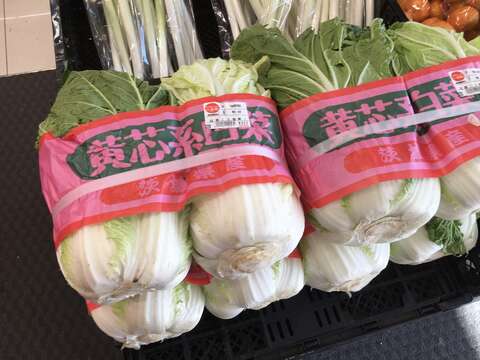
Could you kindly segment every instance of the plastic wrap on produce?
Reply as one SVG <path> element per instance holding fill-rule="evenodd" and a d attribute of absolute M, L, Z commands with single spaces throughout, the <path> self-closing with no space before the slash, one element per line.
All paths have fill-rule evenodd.
<path fill-rule="evenodd" d="M 289 0 L 272 1 L 262 0 L 211 0 L 212 7 L 216 18 L 220 39 L 223 58 L 228 58 L 233 41 L 237 38 L 242 30 L 257 23 L 270 27 L 275 27 L 280 29 L 288 36 L 290 33 L 288 27 L 290 12 L 295 1 Z"/>
<path fill-rule="evenodd" d="M 230 49 L 234 39 L 231 23 L 223 0 L 211 0 L 212 7 L 215 15 L 220 40 L 220 44 L 223 58 L 228 59 L 229 57 Z"/>
<path fill-rule="evenodd" d="M 59 80 L 63 78 L 63 74 L 66 67 L 65 62 L 66 60 L 64 43 L 62 30 L 59 5 L 57 0 L 50 0 L 51 15 L 52 21 L 53 36 L 55 53 L 56 67 L 58 75 Z"/>
<path fill-rule="evenodd" d="M 93 35 L 102 66 L 105 69 L 127 72 L 133 74 L 136 78 L 150 80 L 168 76 L 181 65 L 189 64 L 203 56 L 195 27 L 191 1 L 155 0 L 127 0 L 123 1 L 105 0 L 84 0 L 87 10 Z"/>
<path fill-rule="evenodd" d="M 373 19 L 374 15 L 374 1 L 366 0 L 330 0 L 325 1 L 307 0 L 298 0 L 293 2 L 292 7 L 287 22 L 287 31 L 290 38 L 294 39 L 301 35 L 306 30 L 311 28 L 317 31 L 321 23 L 331 19 L 338 18 L 345 20 L 348 23 L 357 26 L 368 26 Z"/>

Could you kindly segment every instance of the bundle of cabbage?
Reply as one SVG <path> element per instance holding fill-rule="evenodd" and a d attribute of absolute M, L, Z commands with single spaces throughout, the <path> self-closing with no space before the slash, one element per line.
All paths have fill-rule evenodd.
<path fill-rule="evenodd" d="M 257 310 L 265 307 L 275 301 L 289 298 L 297 294 L 304 286 L 304 273 L 301 259 L 295 258 L 287 258 L 277 262 L 272 266 L 258 270 L 251 274 L 236 280 L 217 279 L 213 278 L 210 283 L 203 288 L 206 298 L 206 308 L 214 315 L 223 319 L 230 319 L 236 316 L 246 309 L 252 309 Z"/>
<path fill-rule="evenodd" d="M 354 193 L 338 201 L 333 202 L 323 207 L 312 209 L 310 218 L 317 228 L 332 232 L 324 235 L 325 241 L 348 245 L 363 245 L 394 242 L 411 236 L 434 216 L 438 209 L 440 201 L 440 185 L 438 179 L 407 179 L 403 180 L 385 181 Z"/>
<path fill-rule="evenodd" d="M 426 226 L 419 229 L 416 234 L 406 239 L 391 244 L 390 260 L 395 263 L 410 265 L 415 265 L 432 261 L 448 255 L 460 256 L 465 254 L 473 248 L 477 242 L 478 232 L 476 220 L 476 215 L 472 214 L 460 220 L 447 220 L 436 217 L 431 220 Z"/>
<path fill-rule="evenodd" d="M 388 263 L 390 251 L 389 244 L 364 245 L 358 247 L 339 245 L 324 240 L 325 231 L 317 231 L 305 236 L 301 243 L 301 251 L 303 259 L 305 272 L 305 281 L 307 285 L 320 290 L 328 292 L 341 291 L 349 293 L 359 291 L 374 279 L 381 271 L 385 269 Z"/>
<path fill-rule="evenodd" d="M 391 63 L 395 55 L 394 45 L 380 19 L 374 19 L 369 28 L 358 31 L 339 19 L 333 19 L 320 24 L 317 29 L 308 29 L 292 43 L 276 29 L 267 29 L 261 26 L 253 26 L 242 31 L 233 44 L 231 54 L 232 58 L 253 63 L 268 55 L 270 67 L 262 66 L 261 84 L 271 91 L 280 108 L 285 108 L 300 100 L 316 94 L 359 85 L 369 82 L 392 77 Z M 398 241 L 411 235 L 435 215 L 440 202 L 440 188 L 438 179 L 406 179 L 381 182 L 347 196 L 320 208 L 314 208 L 309 214 L 315 221 L 315 227 L 337 233 L 331 237 L 339 244 L 360 245 Z"/>
<path fill-rule="evenodd" d="M 392 64 L 397 75 L 402 75 L 408 72 L 439 64 L 480 54 L 480 43 L 477 38 L 469 42 L 465 41 L 462 33 L 458 33 L 439 27 L 434 27 L 415 22 L 404 22 L 393 25 L 388 31 L 395 44 L 395 60 Z M 452 220 L 465 218 L 471 214 L 480 210 L 480 194 L 478 190 L 478 174 L 480 170 L 480 159 L 476 157 L 462 164 L 447 175 L 440 178 L 442 189 L 442 196 L 437 216 L 446 219 Z M 448 76 L 447 69 L 444 76 Z M 429 38 L 428 42 L 424 41 Z"/>
<path fill-rule="evenodd" d="M 204 309 L 205 301 L 204 296 L 199 286 L 183 283 L 172 289 L 148 291 L 126 300 L 114 304 L 101 306 L 90 313 L 99 328 L 117 341 L 123 343 L 123 347 L 138 349 L 143 345 L 178 336 L 193 329 L 200 320 Z"/>
<path fill-rule="evenodd" d="M 441 178 L 442 197 L 437 215 L 442 218 L 451 220 L 464 218 L 479 211 L 480 211 L 480 194 L 478 190 L 478 175 L 480 172 L 480 158 L 476 157 L 461 165 L 452 172 L 442 177 Z"/>
<path fill-rule="evenodd" d="M 234 279 L 267 267 L 290 254 L 296 247 L 301 238 L 304 228 L 304 216 L 301 204 L 295 193 L 292 185 L 276 183 L 261 183 L 263 184 L 241 185 L 230 189 L 222 193 L 214 193 L 197 197 L 192 200 L 191 226 L 194 248 L 194 258 L 206 271 L 219 278 Z M 162 85 L 181 103 L 208 96 L 218 96 L 230 93 L 245 93 L 269 96 L 269 92 L 265 91 L 257 82 L 258 77 L 256 67 L 239 61 L 216 59 L 200 60 L 189 66 L 183 66 L 170 78 L 162 79 Z"/>
<path fill-rule="evenodd" d="M 85 298 L 101 304 L 111 303 L 138 294 L 147 289 L 166 289 L 178 285 L 187 275 L 191 260 L 191 249 L 188 238 L 188 218 L 186 213 L 169 213 L 151 213 L 125 218 L 120 218 L 99 224 L 85 226 L 63 241 L 57 251 L 57 257 L 62 271 L 69 284 Z"/>
<path fill-rule="evenodd" d="M 139 293 L 145 289 L 161 289 L 175 287 L 183 280 L 189 269 L 191 258 L 191 245 L 188 238 L 188 215 L 185 211 L 176 213 L 164 212 L 152 213 L 117 219 L 84 227 L 64 239 L 57 248 L 57 256 L 62 271 L 69 284 L 86 299 L 102 304 L 120 300 Z M 71 73 L 60 91 L 47 119 L 40 126 L 40 136 L 47 132 L 60 137 L 78 125 L 118 113 L 137 110 L 151 109 L 168 103 L 168 93 L 160 88 L 138 80 L 127 74 L 110 71 L 85 71 Z"/>

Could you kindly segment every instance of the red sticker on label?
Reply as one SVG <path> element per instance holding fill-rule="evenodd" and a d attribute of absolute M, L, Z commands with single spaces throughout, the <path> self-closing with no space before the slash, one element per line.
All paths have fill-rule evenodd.
<path fill-rule="evenodd" d="M 219 104 L 217 103 L 209 103 L 205 105 L 205 111 L 209 113 L 215 113 L 219 112 L 220 108 Z"/>
<path fill-rule="evenodd" d="M 464 76 L 463 72 L 456 71 L 451 74 L 451 76 L 453 80 L 458 82 L 459 81 L 463 81 L 465 78 L 465 74 Z"/>

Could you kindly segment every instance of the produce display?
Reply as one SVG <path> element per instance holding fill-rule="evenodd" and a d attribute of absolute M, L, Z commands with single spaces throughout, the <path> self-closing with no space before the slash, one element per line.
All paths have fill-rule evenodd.
<path fill-rule="evenodd" d="M 397 0 L 399 5 L 409 20 L 420 22 L 429 26 L 438 27 L 457 32 L 464 33 L 466 40 L 471 40 L 477 37 L 480 33 L 480 2 L 476 0 Z"/>
<path fill-rule="evenodd" d="M 195 328 L 205 308 L 216 317 L 230 320 L 246 310 L 260 310 L 274 302 L 295 296 L 306 286 L 326 292 L 357 292 L 364 288 L 392 262 L 404 265 L 419 265 L 448 255 L 463 256 L 477 244 L 476 213 L 480 211 L 480 196 L 477 179 L 480 172 L 480 74 L 480 40 L 466 40 L 480 28 L 476 1 L 398 1 L 411 21 L 386 27 L 381 19 L 373 19 L 374 1 L 295 1 L 211 0 L 219 27 L 224 58 L 203 59 L 190 1 L 145 0 L 84 0 L 104 69 L 68 73 L 47 118 L 40 124 L 37 143 L 42 190 L 53 221 L 53 239 L 60 268 L 68 284 L 86 300 L 91 315 L 99 329 L 131 349 L 181 335 Z"/>

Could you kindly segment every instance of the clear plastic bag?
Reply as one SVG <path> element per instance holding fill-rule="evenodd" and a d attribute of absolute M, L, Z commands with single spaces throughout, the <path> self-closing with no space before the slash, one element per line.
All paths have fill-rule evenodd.
<path fill-rule="evenodd" d="M 233 40 L 237 38 L 240 32 L 245 28 L 253 25 L 259 23 L 268 27 L 277 27 L 287 35 L 290 33 L 287 30 L 288 19 L 293 3 L 298 0 L 211 0 L 212 6 L 216 17 L 221 43 L 222 51 L 224 58 L 228 58 L 230 50 Z"/>
<path fill-rule="evenodd" d="M 61 23 L 60 8 L 57 0 L 50 0 L 50 5 L 52 22 L 53 36 L 55 54 L 57 74 L 57 78 L 60 82 L 63 78 L 63 74 L 66 67 L 65 49 L 64 44 Z"/>
<path fill-rule="evenodd" d="M 318 29 L 320 23 L 338 17 L 353 25 L 363 27 L 368 26 L 374 17 L 375 3 L 373 0 L 295 0 L 288 20 L 288 30 L 291 38 L 296 38 L 306 30 L 310 28 Z"/>
<path fill-rule="evenodd" d="M 168 76 L 181 65 L 189 64 L 199 58 L 204 58 L 196 32 L 192 8 L 190 0 L 84 0 L 87 10 L 92 31 L 101 63 L 103 68 L 127 72 L 140 79 L 156 79 Z"/>

